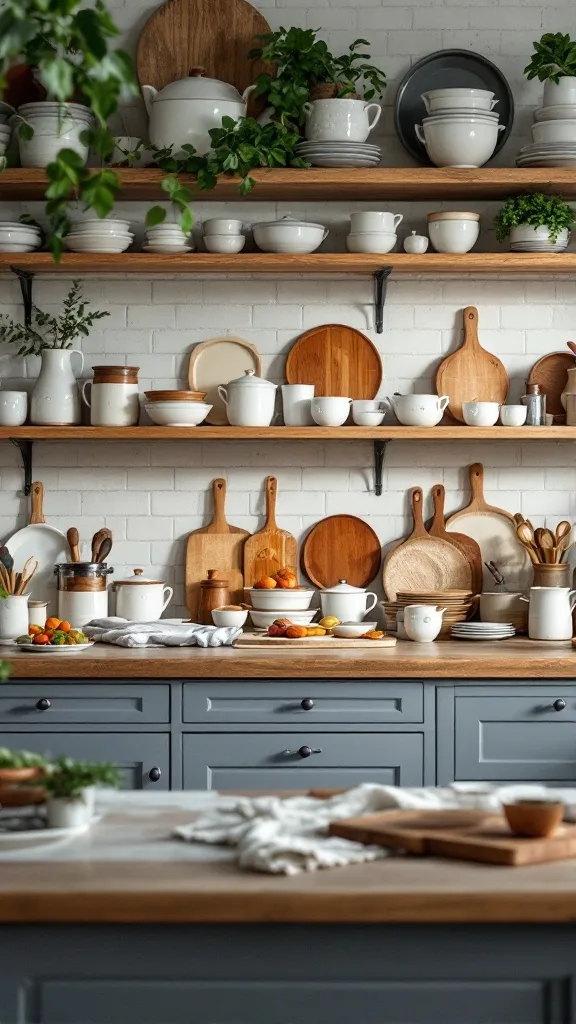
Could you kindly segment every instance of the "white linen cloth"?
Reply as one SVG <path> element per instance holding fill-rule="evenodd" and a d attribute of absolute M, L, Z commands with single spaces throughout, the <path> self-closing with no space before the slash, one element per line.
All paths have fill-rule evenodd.
<path fill-rule="evenodd" d="M 203 648 L 230 645 L 243 632 L 239 627 L 220 627 L 190 623 L 176 623 L 162 620 L 149 622 L 134 622 L 117 616 L 91 620 L 82 630 L 89 639 L 125 647 L 160 646 L 180 647 L 191 646 L 198 646 Z"/>
<path fill-rule="evenodd" d="M 540 785 L 520 784 L 498 787 L 476 783 L 458 783 L 446 788 L 404 788 L 372 784 L 364 784 L 326 800 L 303 795 L 284 799 L 277 796 L 223 798 L 221 804 L 200 814 L 193 823 L 175 828 L 175 834 L 186 841 L 236 846 L 239 867 L 260 872 L 294 875 L 302 872 L 371 861 L 388 856 L 390 851 L 378 846 L 370 846 L 327 835 L 328 826 L 332 820 L 391 810 L 450 809 L 477 809 L 498 812 L 502 804 L 520 799 L 558 800 L 568 805 L 565 817 L 576 818 L 576 789 L 552 790 Z"/>

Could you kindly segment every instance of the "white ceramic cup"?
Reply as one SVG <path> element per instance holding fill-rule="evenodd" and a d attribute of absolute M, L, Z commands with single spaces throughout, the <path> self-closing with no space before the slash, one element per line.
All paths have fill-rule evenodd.
<path fill-rule="evenodd" d="M 214 253 L 233 254 L 239 253 L 244 247 L 246 241 L 245 236 L 238 234 L 225 234 L 211 235 L 205 234 L 203 238 L 207 251 Z"/>
<path fill-rule="evenodd" d="M 315 386 L 304 384 L 287 384 L 282 386 L 282 398 L 284 423 L 288 426 L 304 426 L 315 425 L 311 412 L 311 401 L 314 397 Z"/>
<path fill-rule="evenodd" d="M 5 426 L 20 426 L 25 423 L 27 415 L 28 401 L 28 397 L 26 392 L 9 391 L 0 391 L 0 425 Z"/>
<path fill-rule="evenodd" d="M 431 606 L 411 605 L 404 608 L 404 628 L 407 635 L 411 640 L 420 643 L 432 642 L 439 635 L 442 625 L 443 614 L 446 608 L 435 608 Z"/>
<path fill-rule="evenodd" d="M 527 416 L 527 407 L 523 405 L 510 405 L 508 406 L 501 406 L 500 411 L 500 418 L 502 425 L 512 427 L 518 427 L 525 424 Z"/>
<path fill-rule="evenodd" d="M 82 387 L 82 398 L 91 411 L 90 417 L 92 426 L 133 426 L 138 424 L 140 412 L 139 393 L 138 384 L 120 383 L 94 383 L 90 381 L 85 381 Z M 86 394 L 86 389 L 89 384 L 91 388 L 90 400 Z"/>
<path fill-rule="evenodd" d="M 403 219 L 403 215 L 377 211 L 370 211 L 366 212 L 359 212 L 351 214 L 350 220 L 351 224 L 351 233 L 374 232 L 378 232 L 391 233 L 396 232 L 397 228 Z"/>
<path fill-rule="evenodd" d="M 352 402 L 352 399 L 343 397 L 324 396 L 322 397 L 316 397 L 311 400 L 311 414 L 313 419 L 316 424 L 322 426 L 335 427 L 343 425 L 347 420 Z"/>
<path fill-rule="evenodd" d="M 464 402 L 462 406 L 462 413 L 466 424 L 471 426 L 482 427 L 487 427 L 495 425 L 498 419 L 500 408 L 499 404 L 495 402 L 488 402 L 475 401 L 471 402 Z"/>
<path fill-rule="evenodd" d="M 29 595 L 17 596 L 10 596 L 0 600 L 0 638 L 5 639 L 15 639 L 20 636 L 27 634 L 29 625 L 28 610 L 28 605 Z"/>
<path fill-rule="evenodd" d="M 213 218 L 205 221 L 203 225 L 203 234 L 206 235 L 224 234 L 235 235 L 241 234 L 243 230 L 243 224 L 242 220 L 221 218 Z"/>

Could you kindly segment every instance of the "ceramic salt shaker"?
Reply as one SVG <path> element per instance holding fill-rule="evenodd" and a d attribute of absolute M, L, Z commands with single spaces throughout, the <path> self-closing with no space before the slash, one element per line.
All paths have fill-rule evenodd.
<path fill-rule="evenodd" d="M 405 238 L 403 243 L 404 249 L 407 253 L 414 254 L 423 254 L 428 250 L 429 240 L 427 236 L 417 234 L 416 230 L 412 230 L 411 235 Z"/>

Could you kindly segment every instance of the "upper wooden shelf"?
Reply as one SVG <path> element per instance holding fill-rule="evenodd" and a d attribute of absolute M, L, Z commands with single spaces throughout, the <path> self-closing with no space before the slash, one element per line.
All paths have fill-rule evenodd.
<path fill-rule="evenodd" d="M 440 426 L 432 428 L 397 426 L 383 426 L 376 428 L 345 426 L 337 428 L 317 427 L 235 427 L 231 426 L 167 427 L 151 426 L 129 427 L 54 426 L 50 427 L 24 426 L 20 427 L 0 427 L 0 440 L 138 440 L 263 440 L 298 439 L 307 440 L 456 440 L 464 441 L 491 440 L 522 441 L 535 440 L 576 441 L 576 427 L 561 426 L 508 428 L 504 427 L 475 428 L 464 426 Z"/>
<path fill-rule="evenodd" d="M 576 177 L 571 169 L 551 168 L 542 169 L 490 168 L 473 169 L 413 167 L 371 169 L 325 168 L 293 169 L 260 169 L 253 172 L 257 187 L 245 198 L 249 200 L 306 201 L 424 200 L 499 199 L 526 191 L 540 191 L 576 197 Z M 9 169 L 0 174 L 0 200 L 30 200 L 43 198 L 47 180 L 42 169 Z M 122 199 L 127 200 L 158 200 L 167 196 L 159 187 L 165 173 L 156 169 L 115 169 L 122 183 Z M 221 177 L 215 190 L 197 193 L 201 201 L 220 200 L 239 200 L 238 178 Z M 189 178 L 187 182 L 194 186 L 194 178 Z"/>
<path fill-rule="evenodd" d="M 347 274 L 370 275 L 386 266 L 396 274 L 549 274 L 576 273 L 576 253 L 470 253 L 462 255 L 448 255 L 429 252 L 424 255 L 397 253 L 371 255 L 344 253 L 315 253 L 308 255 L 249 253 L 234 255 L 211 254 L 202 252 L 178 256 L 129 252 L 113 255 L 67 253 L 57 265 L 49 253 L 32 253 L 23 254 L 0 253 L 0 272 L 15 268 L 37 274 L 48 273 L 74 274 L 141 273 L 276 273 Z"/>

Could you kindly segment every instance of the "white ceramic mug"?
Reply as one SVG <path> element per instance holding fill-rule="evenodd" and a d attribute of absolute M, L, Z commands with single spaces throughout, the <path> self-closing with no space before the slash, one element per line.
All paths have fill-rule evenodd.
<path fill-rule="evenodd" d="M 0 391 L 0 425 L 5 426 L 20 426 L 25 423 L 27 415 L 28 403 L 28 397 L 26 392 L 10 391 Z"/>
<path fill-rule="evenodd" d="M 4 599 L 0 598 L 0 638 L 5 639 L 15 639 L 20 636 L 27 634 L 29 625 L 28 612 L 28 605 L 29 595 L 15 596 L 11 595 Z"/>
<path fill-rule="evenodd" d="M 303 109 L 306 115 L 305 137 L 310 141 L 348 141 L 364 143 L 378 122 L 382 111 L 379 103 L 367 103 L 363 100 L 337 98 L 318 100 L 312 103 L 303 103 Z M 368 117 L 371 110 L 375 112 L 372 120 Z"/>
<path fill-rule="evenodd" d="M 518 427 L 525 424 L 527 416 L 527 407 L 523 405 L 510 405 L 508 406 L 501 406 L 500 411 L 500 418 L 502 425 L 512 427 Z"/>
<path fill-rule="evenodd" d="M 304 426 L 315 425 L 311 413 L 311 401 L 314 397 L 315 386 L 304 384 L 287 384 L 282 386 L 282 398 L 284 423 L 288 426 Z"/>
<path fill-rule="evenodd" d="M 352 399 L 338 396 L 322 396 L 311 399 L 311 413 L 314 423 L 320 426 L 336 427 L 344 424 L 347 420 L 352 402 Z"/>
<path fill-rule="evenodd" d="M 82 386 L 82 398 L 91 411 L 90 419 L 93 426 L 134 426 L 138 424 L 140 412 L 139 389 L 138 384 L 128 383 L 95 383 L 86 380 Z M 86 389 L 89 384 L 91 388 L 90 399 L 87 398 Z"/>
<path fill-rule="evenodd" d="M 404 608 L 404 628 L 407 635 L 411 640 L 421 643 L 433 642 L 441 631 L 443 615 L 446 610 L 445 608 L 434 608 L 433 606 L 411 605 Z"/>
<path fill-rule="evenodd" d="M 403 215 L 387 212 L 370 211 L 366 212 L 359 212 L 351 214 L 351 233 L 366 232 L 380 232 L 391 233 L 396 232 L 397 228 L 403 219 Z"/>
<path fill-rule="evenodd" d="M 464 420 L 467 425 L 479 427 L 487 427 L 495 425 L 498 419 L 500 408 L 499 404 L 495 402 L 486 402 L 475 401 L 471 402 L 464 402 L 462 406 L 462 412 Z"/>
<path fill-rule="evenodd" d="M 576 603 L 576 591 L 568 588 L 544 587 L 531 587 L 528 598 L 522 597 L 523 602 L 529 600 L 528 634 L 531 639 L 542 640 L 568 640 L 572 638 L 572 613 Z"/>

